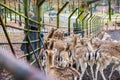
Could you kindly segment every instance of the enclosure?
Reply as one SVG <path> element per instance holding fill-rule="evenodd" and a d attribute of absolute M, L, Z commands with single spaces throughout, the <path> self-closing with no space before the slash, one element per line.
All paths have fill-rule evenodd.
<path fill-rule="evenodd" d="M 51 76 L 57 76 L 57 78 L 53 78 L 53 80 L 103 80 L 108 80 L 113 68 L 117 69 L 113 74 L 110 79 L 113 80 L 120 80 L 120 59 L 119 61 L 120 55 L 120 0 L 0 0 L 0 80 L 50 80 Z M 100 65 L 98 74 L 97 79 L 96 78 L 98 62 L 97 64 L 97 56 L 99 57 L 98 61 L 105 59 L 106 63 L 102 62 L 99 62 L 104 65 Z M 101 49 L 102 45 L 106 50 L 109 49 L 105 56 L 101 51 L 101 57 L 97 51 L 97 50 Z M 84 64 L 88 65 L 85 71 L 83 71 L 82 66 L 84 63 L 82 64 L 83 57 L 85 57 L 85 60 L 88 59 Z M 50 62 L 52 57 L 55 57 L 54 64 L 53 68 L 50 68 Z M 86 51 L 85 54 L 81 52 L 77 55 L 77 49 L 81 51 Z M 94 63 L 93 68 L 93 74 L 91 68 L 91 63 Z M 55 53 L 50 57 L 50 51 Z M 103 44 L 99 47 L 94 46 L 99 44 Z M 78 55 L 83 56 L 78 58 L 74 56 Z M 68 55 L 65 54 L 64 51 L 68 51 Z M 112 62 L 115 56 L 116 62 Z M 46 78 L 46 74 L 52 74 Z M 61 67 L 63 62 L 65 68 Z M 111 62 L 108 60 L 111 55 Z M 65 59 L 67 61 L 62 61 L 61 58 Z M 78 42 L 75 43 L 76 36 Z M 103 70 L 104 76 L 100 70 Z M 77 68 L 78 63 L 81 65 Z M 76 74 L 80 76 L 76 78 Z M 89 44 L 91 41 L 95 42 Z M 61 51 L 61 45 L 63 49 Z M 113 52 L 109 52 L 112 50 L 113 48 Z M 71 53 L 72 57 L 69 57 Z M 103 66 L 107 66 L 104 69 Z M 103 36 L 101 40 L 101 35 Z M 90 63 L 91 59 L 93 61 Z M 80 78 L 82 74 L 82 79 Z M 49 73 L 52 72 L 54 73 Z"/>

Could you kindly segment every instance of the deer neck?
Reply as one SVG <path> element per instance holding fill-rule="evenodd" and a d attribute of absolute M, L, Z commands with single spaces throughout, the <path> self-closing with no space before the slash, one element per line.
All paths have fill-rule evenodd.
<path fill-rule="evenodd" d="M 54 66 L 54 61 L 53 57 L 54 59 L 53 55 L 49 55 L 46 62 L 46 66 L 47 70 L 51 70 L 49 69 Z"/>
<path fill-rule="evenodd" d="M 75 47 L 77 44 L 77 37 L 75 35 L 73 43 L 73 47 Z"/>

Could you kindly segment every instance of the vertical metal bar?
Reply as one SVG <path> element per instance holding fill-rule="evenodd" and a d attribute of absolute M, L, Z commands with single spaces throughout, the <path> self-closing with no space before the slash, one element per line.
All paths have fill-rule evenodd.
<path fill-rule="evenodd" d="M 37 7 L 37 19 L 40 24 L 40 19 L 42 19 L 41 15 L 42 13 L 42 6 L 41 8 L 42 4 L 46 1 L 44 0 L 37 0 L 37 5 L 36 3 Z M 38 48 L 40 48 L 40 44 L 41 38 L 40 34 L 41 32 L 41 26 L 42 25 L 38 24 L 38 31 L 40 31 L 40 33 L 38 33 L 38 39 L 40 39 L 40 41 L 38 43 Z M 38 65 L 39 69 L 41 69 L 41 67 L 38 61 L 37 56 L 34 51 L 35 50 L 33 50 L 35 58 L 36 58 L 36 61 Z M 40 51 L 39 49 L 38 54 Z M 31 47 L 32 49 L 32 44 Z M 29 40 L 29 42 L 30 42 L 30 41 Z"/>
<path fill-rule="evenodd" d="M 17 0 L 14 1 L 15 11 L 16 11 L 16 4 Z M 16 22 L 16 13 L 15 14 L 15 24 Z"/>
<path fill-rule="evenodd" d="M 98 16 L 95 16 L 92 21 L 93 21 L 92 31 L 93 30 L 92 32 L 94 33 L 94 37 L 95 37 L 95 33 L 96 27 L 95 29 L 96 21 L 96 17 Z"/>
<path fill-rule="evenodd" d="M 68 35 L 70 35 L 70 26 L 71 20 L 70 19 L 77 10 L 79 8 L 76 8 L 70 15 L 68 18 Z"/>
<path fill-rule="evenodd" d="M 40 6 L 38 6 L 39 4 L 37 4 L 39 2 L 39 0 L 37 0 L 36 6 L 37 6 L 37 21 L 40 22 L 40 19 L 41 17 L 40 16 L 41 15 L 41 11 L 40 10 L 41 10 L 41 7 Z M 40 24 L 38 24 L 38 31 L 40 31 L 41 30 L 41 27 Z M 40 33 L 38 33 L 38 39 L 42 38 L 40 37 Z M 38 47 L 40 47 L 40 41 L 38 41 Z M 38 54 L 40 51 L 38 51 Z M 39 66 L 40 69 L 40 66 Z M 41 0 L 40 0 L 41 1 Z M 32 47 L 32 46 L 31 47 Z"/>
<path fill-rule="evenodd" d="M 24 0 L 24 13 L 27 18 L 25 18 L 25 28 L 29 30 L 28 22 L 29 24 L 28 15 L 28 0 Z M 26 51 L 29 55 L 30 57 L 30 49 L 29 48 L 30 44 L 28 42 L 26 45 Z M 25 34 L 26 38 L 25 38 L 27 42 L 28 40 L 29 31 L 27 31 L 25 32 L 26 36 Z M 19 17 L 20 17 L 20 16 L 19 15 Z"/>
<path fill-rule="evenodd" d="M 26 19 L 25 17 L 25 28 L 29 29 L 28 22 L 29 24 L 29 20 L 27 19 L 28 18 L 28 5 L 28 0 L 24 0 L 24 12 L 26 17 L 27 17 Z M 20 0 L 19 0 L 19 2 L 20 4 Z M 20 11 L 20 10 L 19 9 L 19 11 Z M 20 19 L 20 16 L 19 17 Z"/>
<path fill-rule="evenodd" d="M 109 21 L 111 21 L 111 0 L 108 0 L 109 10 Z"/>
<path fill-rule="evenodd" d="M 81 11 L 77 17 L 76 20 L 76 28 L 78 28 L 78 20 L 79 18 L 83 13 L 85 11 Z"/>
<path fill-rule="evenodd" d="M 57 28 L 59 28 L 59 15 L 57 15 Z M 57 5 L 58 3 L 57 7 L 58 13 L 59 11 L 59 0 L 57 0 Z"/>
<path fill-rule="evenodd" d="M 90 15 L 86 21 L 87 23 L 87 36 L 89 33 L 89 28 L 88 21 L 91 17 L 91 13 Z"/>
<path fill-rule="evenodd" d="M 14 56 L 16 56 L 15 53 L 14 49 L 11 42 L 6 29 L 5 26 L 5 25 L 2 19 L 3 19 L 1 14 L 0 17 L 0 21 L 4 32 L 9 44 L 12 52 Z"/>
<path fill-rule="evenodd" d="M 12 20 L 12 13 L 9 9 L 10 19 L 11 22 Z M 10 0 L 9 1 L 9 7 L 11 7 L 10 2 Z"/>
<path fill-rule="evenodd" d="M 84 37 L 84 22 L 85 18 L 90 14 L 88 13 L 83 17 L 82 22 L 82 37 Z"/>
<path fill-rule="evenodd" d="M 70 25 L 71 21 L 69 16 L 68 21 L 68 35 L 70 35 Z"/>
<path fill-rule="evenodd" d="M 7 15 L 6 11 L 7 12 L 5 7 L 5 24 L 6 22 L 7 24 L 7 20 L 6 13 Z M 6 0 L 4 0 L 4 4 L 6 4 Z"/>
<path fill-rule="evenodd" d="M 70 2 L 66 2 L 58 12 L 57 15 L 57 28 L 59 28 L 59 15 L 62 11 L 68 4 Z"/>
<path fill-rule="evenodd" d="M 42 14 L 43 9 L 42 9 L 42 4 L 45 2 L 45 0 L 38 0 L 37 3 L 39 2 L 39 4 L 37 4 L 37 19 L 39 23 L 40 23 L 41 20 L 42 20 L 42 18 L 41 15 L 44 16 Z M 41 24 L 38 24 L 38 31 L 40 31 L 40 33 L 38 33 L 38 39 L 40 39 L 41 40 L 41 34 L 40 33 L 41 33 Z M 38 48 L 40 48 L 40 41 L 38 42 Z M 38 51 L 39 54 L 40 50 Z M 40 1 L 40 2 L 39 1 Z M 41 19 L 41 20 L 40 20 Z"/>
<path fill-rule="evenodd" d="M 29 48 L 30 46 L 32 50 L 34 55 L 39 68 L 40 68 L 39 62 L 38 61 L 37 56 L 32 46 L 30 41 L 30 37 L 27 35 L 29 35 L 29 31 L 28 32 L 26 34 L 26 39 L 28 42 L 28 44 L 26 46 L 27 51 L 29 54 L 30 57 L 30 53 L 28 52 L 30 52 Z M 24 8 L 25 12 L 24 10 L 25 14 L 25 16 L 28 18 L 25 18 L 25 27 L 29 30 L 29 28 L 28 23 L 29 23 L 28 16 L 28 2 L 29 4 L 28 0 L 24 0 Z M 38 12 L 39 12 L 39 11 L 38 10 Z"/>
<path fill-rule="evenodd" d="M 18 8 L 18 12 L 21 13 L 21 9 L 20 0 L 19 1 Z M 21 16 L 19 14 L 19 25 L 21 26 L 22 25 L 21 20 Z M 27 5 L 27 7 L 28 7 L 28 6 Z"/>
<path fill-rule="evenodd" d="M 95 16 L 95 15 L 91 17 L 90 22 L 90 35 L 92 32 L 92 20 Z"/>
<path fill-rule="evenodd" d="M 57 28 L 59 28 L 59 15 L 57 15 Z"/>
<path fill-rule="evenodd" d="M 12 13 L 9 9 L 10 19 L 11 22 L 12 20 Z M 11 7 L 10 2 L 10 0 L 9 1 L 9 7 Z"/>

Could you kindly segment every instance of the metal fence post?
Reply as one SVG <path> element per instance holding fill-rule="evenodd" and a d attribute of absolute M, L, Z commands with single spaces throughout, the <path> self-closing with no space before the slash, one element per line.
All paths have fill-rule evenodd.
<path fill-rule="evenodd" d="M 29 22 L 28 17 L 28 0 L 24 0 L 24 13 L 27 18 L 25 18 L 25 28 L 29 30 L 29 25 L 28 27 Z M 30 57 L 30 52 L 29 45 L 31 44 L 27 43 L 26 46 L 26 51 L 29 55 Z M 29 31 L 25 31 L 25 33 L 26 39 L 25 37 L 26 40 L 24 41 L 29 41 L 28 37 L 29 33 Z M 19 14 L 19 18 L 20 20 L 20 16 Z M 25 52 L 25 54 L 26 54 L 26 53 Z"/>
<path fill-rule="evenodd" d="M 58 12 L 57 15 L 57 28 L 59 28 L 59 15 L 62 11 L 68 4 L 70 2 L 66 2 Z"/>
<path fill-rule="evenodd" d="M 90 15 L 86 21 L 87 23 L 87 35 L 90 34 L 89 30 L 90 28 L 89 27 L 90 25 L 88 23 L 89 19 L 93 16 Z"/>
<path fill-rule="evenodd" d="M 6 7 L 4 11 L 5 11 L 4 17 L 5 15 L 5 23 L 7 23 L 7 18 L 6 14 L 7 12 Z M 4 4 L 6 4 L 6 0 L 4 0 Z"/>
<path fill-rule="evenodd" d="M 19 1 L 18 8 L 19 14 L 21 11 L 21 9 L 20 0 Z M 20 27 L 22 24 L 21 20 L 21 16 L 19 16 L 19 23 Z M 28 7 L 28 6 L 27 5 L 27 7 Z"/>
<path fill-rule="evenodd" d="M 38 10 L 37 14 L 38 12 L 37 16 L 38 14 L 37 19 L 39 23 L 40 23 L 41 13 L 42 9 L 41 11 L 42 7 L 41 9 L 42 4 L 46 1 L 44 0 L 37 0 L 37 4 L 38 2 L 37 7 L 37 12 Z M 41 31 L 41 25 L 42 24 L 38 24 L 38 31 L 40 31 L 40 32 L 39 34 L 38 32 L 38 37 L 40 40 L 39 42 L 38 40 L 38 48 L 40 48 L 41 34 L 40 35 Z M 37 56 L 34 54 L 36 58 L 36 62 L 37 62 L 39 68 L 41 69 L 41 65 L 40 67 L 39 63 L 37 59 Z M 38 53 L 40 53 L 40 50 L 38 50 Z M 32 47 L 32 46 L 31 45 L 31 47 Z"/>
<path fill-rule="evenodd" d="M 70 28 L 71 18 L 75 12 L 76 12 L 78 8 L 76 8 L 70 15 L 68 18 L 68 35 L 70 35 Z"/>
<path fill-rule="evenodd" d="M 109 21 L 111 21 L 111 0 L 108 0 L 108 4 L 109 12 Z"/>
<path fill-rule="evenodd" d="M 94 15 L 93 15 L 90 20 L 90 35 L 92 32 L 92 19 L 96 16 Z"/>
<path fill-rule="evenodd" d="M 16 3 L 17 1 L 16 0 L 14 1 L 15 11 L 16 11 Z M 15 14 L 15 24 L 17 20 L 16 19 L 17 19 L 16 16 L 16 12 Z"/>
<path fill-rule="evenodd" d="M 46 1 L 44 0 L 38 0 L 37 3 L 38 1 L 37 8 L 38 12 L 36 13 L 38 14 L 37 19 L 39 23 L 42 21 L 39 19 L 42 19 L 41 16 L 42 7 L 41 9 L 42 4 Z M 41 25 L 42 24 L 38 24 L 38 31 L 40 31 L 40 32 L 39 34 L 38 32 L 38 37 L 40 40 L 38 43 L 38 48 L 40 48 L 41 35 L 40 33 L 41 33 Z M 38 54 L 40 51 L 39 49 Z"/>
<path fill-rule="evenodd" d="M 90 14 L 88 13 L 83 17 L 82 22 L 82 37 L 84 37 L 84 22 L 85 18 Z"/>
<path fill-rule="evenodd" d="M 95 32 L 96 34 L 96 23 L 97 19 L 96 21 L 97 16 L 96 15 L 93 19 L 93 29 L 92 27 L 93 31 L 92 31 L 94 35 L 94 38 L 96 36 Z"/>
<path fill-rule="evenodd" d="M 81 11 L 78 15 L 76 19 L 76 28 L 78 28 L 78 21 L 79 17 L 83 14 L 84 11 Z"/>

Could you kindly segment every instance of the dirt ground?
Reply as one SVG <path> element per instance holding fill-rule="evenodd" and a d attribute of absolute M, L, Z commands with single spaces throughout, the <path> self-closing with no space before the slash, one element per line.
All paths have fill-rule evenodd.
<path fill-rule="evenodd" d="M 111 66 L 110 64 L 107 68 L 107 69 L 104 70 L 104 73 L 107 80 L 109 80 L 108 77 L 111 71 L 112 64 Z M 83 80 L 93 80 L 91 76 L 91 73 L 89 67 L 87 70 L 90 75 L 88 75 L 85 73 L 84 77 L 83 75 Z M 112 76 L 111 79 L 112 80 L 120 80 L 120 73 L 119 75 L 118 71 L 115 71 Z M 98 79 L 96 80 L 103 80 L 102 76 L 101 75 L 99 71 L 98 75 Z M 95 65 L 94 68 L 95 70 Z"/>
<path fill-rule="evenodd" d="M 22 42 L 24 37 L 24 34 L 22 33 L 11 33 L 13 32 L 9 33 L 8 34 L 10 38 L 10 41 L 13 42 Z M 0 47 L 1 47 L 11 53 L 11 50 L 9 45 L 7 44 L 6 43 L 8 43 L 8 42 L 4 33 L 0 33 Z M 13 47 L 15 51 L 16 56 L 19 57 L 23 55 L 24 55 L 23 51 L 20 50 L 20 48 L 21 44 L 13 44 Z M 0 66 L 0 80 L 7 80 L 6 77 L 9 73 L 10 72 L 8 72 Z M 25 61 L 25 58 L 23 58 L 19 60 Z M 5 44 L 3 45 L 4 42 Z"/>
<path fill-rule="evenodd" d="M 110 34 L 112 39 L 117 40 L 119 41 L 120 39 L 120 29 L 118 30 L 110 30 L 106 32 L 109 34 Z"/>

